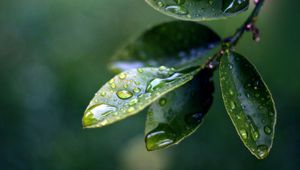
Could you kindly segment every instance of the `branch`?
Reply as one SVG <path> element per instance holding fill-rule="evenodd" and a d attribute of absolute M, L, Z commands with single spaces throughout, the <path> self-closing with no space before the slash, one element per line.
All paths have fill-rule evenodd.
<path fill-rule="evenodd" d="M 228 42 L 230 47 L 234 47 L 238 42 L 246 30 L 247 31 L 252 31 L 254 40 L 259 41 L 259 32 L 257 28 L 256 29 L 255 24 L 257 20 L 258 15 L 262 7 L 265 0 L 254 0 L 254 2 L 256 5 L 254 9 L 251 14 L 243 25 L 237 30 L 233 36 L 229 38 L 229 42 Z"/>
<path fill-rule="evenodd" d="M 220 59 L 227 50 L 234 48 L 243 35 L 245 31 L 251 31 L 253 35 L 253 39 L 258 42 L 260 40 L 259 31 L 255 24 L 257 20 L 257 18 L 265 0 L 254 0 L 255 6 L 255 7 L 250 15 L 244 23 L 235 33 L 235 34 L 229 37 L 224 39 L 222 45 L 222 49 L 218 52 L 212 57 L 204 64 L 204 67 L 212 69 L 214 69 L 219 65 L 219 61 Z"/>

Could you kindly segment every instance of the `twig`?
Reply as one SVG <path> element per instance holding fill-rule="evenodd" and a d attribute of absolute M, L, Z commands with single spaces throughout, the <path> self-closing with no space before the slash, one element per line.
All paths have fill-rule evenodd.
<path fill-rule="evenodd" d="M 218 52 L 205 63 L 204 66 L 205 68 L 214 69 L 219 65 L 219 61 L 223 54 L 230 49 L 233 49 L 246 31 L 251 31 L 253 35 L 253 39 L 258 42 L 260 39 L 259 32 L 258 28 L 256 28 L 255 24 L 257 20 L 258 15 L 262 7 L 265 0 L 254 0 L 255 6 L 255 7 L 250 15 L 241 27 L 238 29 L 237 30 L 234 35 L 224 39 L 223 41 L 221 50 Z"/>

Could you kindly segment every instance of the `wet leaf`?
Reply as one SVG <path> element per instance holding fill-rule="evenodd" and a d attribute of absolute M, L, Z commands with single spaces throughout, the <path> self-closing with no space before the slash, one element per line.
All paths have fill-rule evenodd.
<path fill-rule="evenodd" d="M 205 116 L 209 109 L 212 103 L 213 99 L 212 94 L 214 90 L 214 86 L 212 80 L 212 70 L 208 69 L 202 69 L 194 79 L 183 86 L 161 97 L 161 98 L 151 105 L 148 111 L 145 132 L 146 133 L 145 140 L 147 149 L 151 151 L 161 149 L 177 144 L 182 140 L 193 133 L 200 125 L 204 116 Z"/>
<path fill-rule="evenodd" d="M 127 70 L 132 68 L 145 67 L 156 67 L 163 65 L 170 67 L 180 68 L 188 66 L 195 65 L 200 58 L 220 42 L 220 38 L 217 34 L 207 27 L 198 23 L 182 21 L 173 21 L 156 26 L 146 31 L 136 39 L 132 41 L 118 51 L 113 57 L 113 61 L 110 67 L 113 71 L 118 72 Z"/>
<path fill-rule="evenodd" d="M 162 66 L 158 68 L 142 68 L 134 69 L 120 73 L 113 78 L 103 86 L 101 88 L 95 95 L 95 96 L 91 101 L 84 114 L 83 119 L 83 126 L 86 128 L 92 128 L 101 127 L 115 122 L 137 113 L 142 110 L 161 96 L 173 90 L 191 80 L 193 76 L 198 70 L 194 70 L 188 73 L 177 72 L 173 69 Z"/>
<path fill-rule="evenodd" d="M 241 139 L 250 152 L 255 155 L 259 160 L 267 157 L 272 146 L 274 135 L 276 119 L 276 112 L 273 100 L 271 94 L 266 85 L 254 66 L 244 57 L 234 52 L 228 52 L 222 57 L 219 70 L 221 89 L 225 107 Z"/>
<path fill-rule="evenodd" d="M 237 14 L 248 9 L 249 4 L 249 0 L 146 0 L 147 3 L 155 9 L 162 13 L 179 19 L 186 20 L 200 21 L 207 20 L 222 18 L 236 15 Z"/>

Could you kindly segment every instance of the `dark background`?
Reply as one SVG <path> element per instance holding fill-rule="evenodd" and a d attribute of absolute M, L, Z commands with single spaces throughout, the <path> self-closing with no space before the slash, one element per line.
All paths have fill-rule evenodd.
<path fill-rule="evenodd" d="M 247 151 L 237 135 L 223 107 L 218 86 L 216 91 L 214 104 L 201 128 L 197 132 L 177 146 L 164 151 L 154 152 L 149 153 L 145 151 L 143 136 L 145 116 L 143 113 L 101 129 L 83 130 L 81 126 L 81 118 L 86 107 L 93 95 L 107 80 L 113 76 L 106 68 L 109 58 L 119 46 L 126 42 L 130 37 L 135 36 L 152 26 L 172 19 L 161 14 L 152 9 L 142 0 L 7 0 L 0 0 L 0 85 L 1 89 L 0 100 L 1 115 L 0 122 L 0 169 L 95 169 L 108 170 L 112 169 L 145 170 L 158 170 L 215 169 L 289 169 L 294 170 L 300 168 L 300 138 L 299 134 L 300 122 L 299 105 L 300 85 L 299 77 L 300 67 L 300 51 L 299 12 L 300 1 L 268 0 L 259 18 L 259 26 L 262 32 L 261 43 L 257 44 L 252 41 L 250 35 L 244 36 L 237 49 L 256 64 L 272 92 L 277 105 L 278 117 L 275 140 L 270 156 L 263 161 L 259 161 Z M 223 37 L 231 35 L 234 31 L 245 19 L 249 12 L 235 17 L 222 21 L 203 22 L 213 28 Z"/>

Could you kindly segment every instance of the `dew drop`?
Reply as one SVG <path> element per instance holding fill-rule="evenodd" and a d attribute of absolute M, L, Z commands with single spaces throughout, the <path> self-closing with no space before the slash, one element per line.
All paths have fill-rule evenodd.
<path fill-rule="evenodd" d="M 163 7 L 164 5 L 164 3 L 160 1 L 158 1 L 157 4 L 159 7 Z"/>
<path fill-rule="evenodd" d="M 269 135 L 273 132 L 272 131 L 270 127 L 269 126 L 265 126 L 264 128 L 264 132 Z"/>
<path fill-rule="evenodd" d="M 135 105 L 138 101 L 137 97 L 136 99 L 133 99 L 129 101 L 129 105 L 131 106 Z"/>
<path fill-rule="evenodd" d="M 161 149 L 166 147 L 169 145 L 174 143 L 176 139 L 176 135 L 170 126 L 166 124 L 161 123 L 153 130 L 149 132 L 146 136 L 146 145 L 148 150 L 152 150 Z"/>
<path fill-rule="evenodd" d="M 94 125 L 96 125 L 99 121 L 103 120 L 103 118 L 107 116 L 112 112 L 116 111 L 116 107 L 110 105 L 104 104 L 97 104 L 87 109 L 84 115 L 83 119 L 83 123 L 84 127 L 88 127 Z"/>
<path fill-rule="evenodd" d="M 176 73 L 171 76 L 167 78 L 156 78 L 150 81 L 147 86 L 146 91 L 150 93 L 154 91 L 159 88 L 163 87 L 166 83 L 171 82 L 179 78 L 181 78 L 179 77 L 183 74 L 177 73 Z"/>
<path fill-rule="evenodd" d="M 234 95 L 234 93 L 230 88 L 229 93 L 230 95 Z"/>
<path fill-rule="evenodd" d="M 111 83 L 110 86 L 113 90 L 114 89 L 116 88 L 116 84 L 115 83 Z"/>
<path fill-rule="evenodd" d="M 110 83 L 114 83 L 114 79 L 112 79 L 108 82 Z"/>
<path fill-rule="evenodd" d="M 120 90 L 122 91 L 119 91 L 116 93 L 119 98 L 125 100 L 123 99 L 128 99 L 132 97 L 133 95 L 130 91 L 124 90 Z"/>
<path fill-rule="evenodd" d="M 242 119 L 242 113 L 240 112 L 239 111 L 236 115 L 237 119 L 240 119 L 238 120 Z"/>
<path fill-rule="evenodd" d="M 144 70 L 142 68 L 138 68 L 137 70 L 139 73 L 143 73 Z"/>
<path fill-rule="evenodd" d="M 181 15 L 185 15 L 189 12 L 182 6 L 176 5 L 169 5 L 171 6 L 167 6 L 165 9 L 170 12 L 176 14 Z"/>
<path fill-rule="evenodd" d="M 186 3 L 185 2 L 185 0 L 174 0 L 176 4 L 177 2 L 178 5 Z"/>
<path fill-rule="evenodd" d="M 132 90 L 136 93 L 138 93 L 142 90 L 141 89 L 136 87 L 137 88 L 135 88 Z"/>
<path fill-rule="evenodd" d="M 126 112 L 129 113 L 131 113 L 135 111 L 135 108 L 133 107 L 129 107 Z"/>
<path fill-rule="evenodd" d="M 159 101 L 159 105 L 161 106 L 165 106 L 167 102 L 166 98 L 161 98 Z"/>
<path fill-rule="evenodd" d="M 137 81 L 134 81 L 135 85 L 140 85 L 141 83 Z"/>
<path fill-rule="evenodd" d="M 159 69 L 159 71 L 163 71 L 167 69 L 168 68 L 164 66 L 160 66 Z"/>
<path fill-rule="evenodd" d="M 230 105 L 230 106 L 233 111 L 236 107 L 235 103 L 232 101 L 231 100 Z"/>
<path fill-rule="evenodd" d="M 127 76 L 128 75 L 124 73 L 120 73 L 119 76 L 120 79 L 122 80 L 126 78 Z"/>
<path fill-rule="evenodd" d="M 246 130 L 244 129 L 242 129 L 238 132 L 240 132 L 242 138 L 245 140 L 248 138 L 248 134 Z"/>
<path fill-rule="evenodd" d="M 104 97 L 106 96 L 106 92 L 101 92 L 101 96 Z"/>
<path fill-rule="evenodd" d="M 261 159 L 265 158 L 268 154 L 268 147 L 265 145 L 259 145 L 257 148 L 258 155 Z"/>
<path fill-rule="evenodd" d="M 256 141 L 259 137 L 259 132 L 253 129 L 251 129 L 251 134 L 254 141 Z"/>

